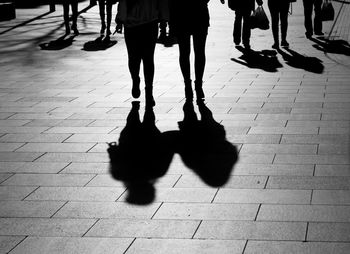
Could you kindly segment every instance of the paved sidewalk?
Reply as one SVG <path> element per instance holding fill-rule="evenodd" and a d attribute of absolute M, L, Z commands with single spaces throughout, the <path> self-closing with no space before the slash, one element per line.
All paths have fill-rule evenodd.
<path fill-rule="evenodd" d="M 203 175 L 186 167 L 179 155 L 175 154 L 167 173 L 156 183 L 156 200 L 145 207 L 125 203 L 127 192 L 122 182 L 112 179 L 108 171 L 109 161 L 106 142 L 117 141 L 131 109 L 131 82 L 127 67 L 127 58 L 123 35 L 112 36 L 113 43 L 105 50 L 89 47 L 99 35 L 99 18 L 97 5 L 79 16 L 78 25 L 81 34 L 64 45 L 52 43 L 64 33 L 60 6 L 55 13 L 47 14 L 23 26 L 18 24 L 48 12 L 47 6 L 35 9 L 17 10 L 17 20 L 0 23 L 0 253 L 128 253 L 190 253 L 230 253 L 347 254 L 350 249 L 350 70 L 350 58 L 346 47 L 333 47 L 324 40 L 309 41 L 304 37 L 302 0 L 293 5 L 288 37 L 291 48 L 278 53 L 271 50 L 272 40 L 271 31 L 253 30 L 251 44 L 256 53 L 247 57 L 232 44 L 232 26 L 234 14 L 217 0 L 210 1 L 211 21 L 207 44 L 207 61 L 204 85 L 207 105 L 216 121 L 224 126 L 227 140 L 239 150 L 239 158 L 224 186 L 211 187 L 202 180 Z M 158 44 L 156 50 L 156 71 L 154 88 L 156 125 L 161 132 L 178 130 L 178 122 L 183 120 L 184 91 L 178 61 L 178 46 L 168 47 Z M 140 115 L 142 119 L 144 110 L 144 101 L 142 92 Z M 213 166 L 211 171 L 220 175 L 220 167 Z M 329 31 L 331 24 L 327 22 L 323 31 Z M 87 7 L 87 2 L 81 2 L 80 9 Z"/>

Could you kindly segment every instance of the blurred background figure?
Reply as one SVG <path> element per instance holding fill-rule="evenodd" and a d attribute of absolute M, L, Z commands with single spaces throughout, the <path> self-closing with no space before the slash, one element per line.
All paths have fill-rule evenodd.
<path fill-rule="evenodd" d="M 116 0 L 98 0 L 99 6 L 99 13 L 101 22 L 101 26 L 100 33 L 101 36 L 106 35 L 106 38 L 109 38 L 111 34 L 110 25 L 111 27 L 112 11 L 112 6 L 118 1 Z"/>
<path fill-rule="evenodd" d="M 273 40 L 274 38 L 274 43 L 271 48 L 278 49 L 279 47 L 279 25 L 281 28 L 281 45 L 282 47 L 286 47 L 290 46 L 286 39 L 287 35 L 288 23 L 288 16 L 289 8 L 291 0 L 268 0 L 268 6 L 270 11 L 271 17 Z"/>
<path fill-rule="evenodd" d="M 324 35 L 322 31 L 322 27 L 321 12 L 321 8 L 323 1 L 324 0 L 303 0 L 304 14 L 304 25 L 306 30 L 305 34 L 307 38 L 311 38 L 313 34 L 318 35 Z M 312 22 L 313 10 L 314 7 L 314 22 Z"/>
<path fill-rule="evenodd" d="M 69 35 L 71 31 L 72 29 L 74 33 L 74 34 L 78 36 L 79 32 L 77 28 L 78 7 L 78 0 L 60 0 L 60 2 L 63 6 L 63 15 L 66 33 L 64 34 Z M 72 26 L 70 26 L 70 23 L 69 6 L 71 6 L 72 12 L 72 17 L 71 15 L 72 22 Z"/>

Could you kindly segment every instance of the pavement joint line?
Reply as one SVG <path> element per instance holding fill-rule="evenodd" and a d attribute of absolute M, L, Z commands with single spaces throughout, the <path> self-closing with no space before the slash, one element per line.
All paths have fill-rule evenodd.
<path fill-rule="evenodd" d="M 197 227 L 196 228 L 191 238 L 189 239 L 194 239 L 194 238 L 196 234 L 199 229 L 199 228 L 201 225 L 203 221 L 204 220 L 200 220 Z"/>
<path fill-rule="evenodd" d="M 27 201 L 25 199 L 27 198 L 41 187 L 39 186 L 37 186 L 37 187 L 22 199 L 21 201 Z"/>
<path fill-rule="evenodd" d="M 156 210 L 153 214 L 150 219 L 153 220 L 154 217 L 162 206 L 164 202 L 161 202 Z"/>
<path fill-rule="evenodd" d="M 60 207 L 57 209 L 58 210 L 54 212 L 49 218 L 54 218 L 55 215 L 65 206 L 67 206 L 65 205 L 69 203 L 69 201 L 65 201 L 67 202 L 63 202 L 65 203 Z"/>
<path fill-rule="evenodd" d="M 98 218 L 96 220 L 87 230 L 81 237 L 84 237 L 97 223 L 102 219 Z"/>

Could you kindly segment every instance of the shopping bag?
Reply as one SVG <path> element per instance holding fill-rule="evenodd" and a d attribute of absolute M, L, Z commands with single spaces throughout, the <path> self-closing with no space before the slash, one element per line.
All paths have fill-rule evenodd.
<path fill-rule="evenodd" d="M 254 11 L 250 17 L 250 25 L 251 29 L 257 28 L 262 30 L 266 30 L 269 29 L 269 21 L 265 12 L 262 6 L 258 6 L 255 11 Z"/>
<path fill-rule="evenodd" d="M 335 12 L 333 6 L 331 2 L 331 0 L 325 0 L 322 5 L 321 9 L 320 18 L 323 21 L 330 21 L 334 20 Z"/>

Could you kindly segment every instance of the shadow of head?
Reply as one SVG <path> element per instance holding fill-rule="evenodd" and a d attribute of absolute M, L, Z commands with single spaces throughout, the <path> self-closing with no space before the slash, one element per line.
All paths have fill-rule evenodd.
<path fill-rule="evenodd" d="M 76 36 L 72 36 L 66 37 L 68 36 L 62 36 L 62 37 L 47 43 L 43 43 L 38 46 L 43 50 L 61 50 L 70 46 L 73 44 L 74 38 Z"/>

